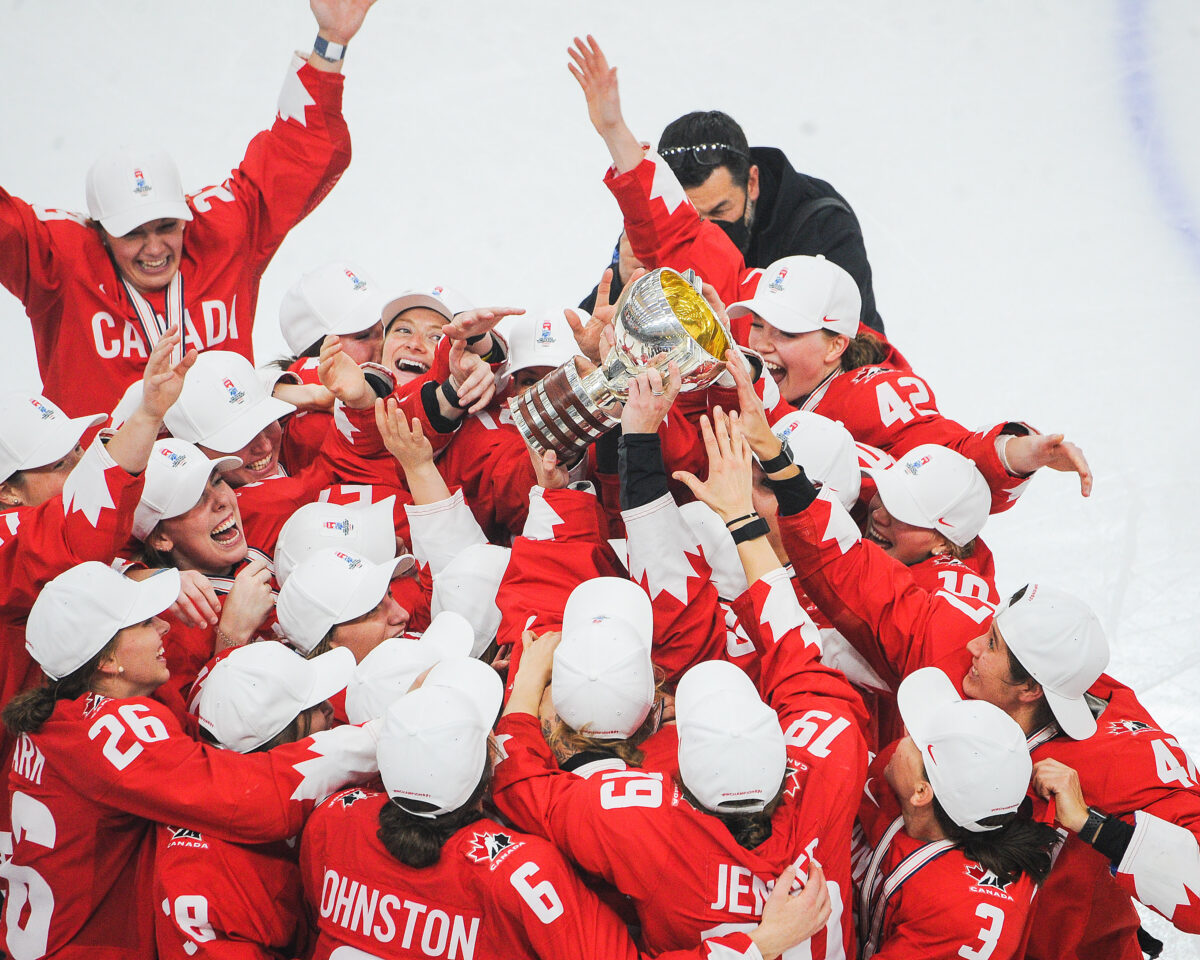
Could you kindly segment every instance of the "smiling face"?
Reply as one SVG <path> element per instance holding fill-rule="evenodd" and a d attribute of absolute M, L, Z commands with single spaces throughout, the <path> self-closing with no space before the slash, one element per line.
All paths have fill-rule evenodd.
<path fill-rule="evenodd" d="M 987 701 L 1011 714 L 1020 705 L 1020 694 L 1026 685 L 1015 682 L 1011 673 L 1007 647 L 994 621 L 986 633 L 968 642 L 967 647 L 973 658 L 971 667 L 963 678 L 962 687 L 966 697 Z"/>
<path fill-rule="evenodd" d="M 223 456 L 235 456 L 243 461 L 243 466 L 223 473 L 224 478 L 229 485 L 235 488 L 270 478 L 278 473 L 282 427 L 278 421 L 273 421 L 261 431 L 244 447 L 231 453 L 224 453 L 198 444 L 200 450 L 211 459 L 218 459 Z"/>
<path fill-rule="evenodd" d="M 115 671 L 115 678 L 126 687 L 125 696 L 149 696 L 171 677 L 166 661 L 163 640 L 169 628 L 166 622 L 158 617 L 153 617 L 145 621 L 123 629 L 119 632 L 110 662 Z"/>
<path fill-rule="evenodd" d="M 60 459 L 48 465 L 22 470 L 0 485 L 0 506 L 37 506 L 61 494 L 68 475 L 78 462 L 83 452 L 82 446 L 77 445 L 72 451 Z"/>
<path fill-rule="evenodd" d="M 432 366 L 437 345 L 443 336 L 442 328 L 447 322 L 443 315 L 427 307 L 413 307 L 399 314 L 387 324 L 382 350 L 382 364 L 395 373 L 397 385 L 409 383 L 427 372 Z"/>
<path fill-rule="evenodd" d="M 130 282 L 135 289 L 144 294 L 160 290 L 168 286 L 180 267 L 183 245 L 184 221 L 175 219 L 159 219 L 143 224 L 121 237 L 104 234 L 106 244 L 121 275 Z"/>
<path fill-rule="evenodd" d="M 166 557 L 181 570 L 196 570 L 207 575 L 226 575 L 232 567 L 246 557 L 248 548 L 242 529 L 236 495 L 222 475 L 214 471 L 200 500 L 194 507 L 182 515 L 160 521 L 145 542 Z"/>
<path fill-rule="evenodd" d="M 762 356 L 767 373 L 774 379 L 783 398 L 791 402 L 807 396 L 832 372 L 839 368 L 841 356 L 850 340 L 844 336 L 829 337 L 821 330 L 795 334 L 783 332 L 753 314 L 748 345 Z"/>
<path fill-rule="evenodd" d="M 908 566 L 921 562 L 938 552 L 944 552 L 946 541 L 944 537 L 933 529 L 915 526 L 894 518 L 887 510 L 877 493 L 871 501 L 865 538 L 881 546 L 884 552 Z"/>
<path fill-rule="evenodd" d="M 329 645 L 331 649 L 341 647 L 349 649 L 358 663 L 384 640 L 402 634 L 411 616 L 391 595 L 390 591 L 385 593 L 380 603 L 366 613 L 356 618 L 336 625 L 333 629 Z"/>

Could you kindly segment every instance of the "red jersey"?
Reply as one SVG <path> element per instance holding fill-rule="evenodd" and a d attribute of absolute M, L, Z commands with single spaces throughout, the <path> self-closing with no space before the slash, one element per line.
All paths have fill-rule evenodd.
<path fill-rule="evenodd" d="M 308 933 L 297 858 L 296 839 L 252 846 L 229 843 L 193 829 L 158 825 L 154 888 L 156 940 L 159 960 L 281 960 L 302 955 Z"/>
<path fill-rule="evenodd" d="M 283 433 L 280 450 L 280 460 L 292 474 L 302 470 L 316 458 L 332 425 L 332 412 L 320 410 L 305 411 L 299 410 L 282 418 Z M 318 373 L 319 357 L 300 357 L 290 366 L 280 382 L 292 382 L 305 385 L 320 385 Z"/>
<path fill-rule="evenodd" d="M 866 767 L 865 745 L 859 729 L 864 714 L 861 701 L 841 675 L 818 664 L 819 647 L 805 642 L 797 623 L 798 608 L 783 570 L 778 570 L 750 587 L 759 626 L 755 636 L 765 643 L 759 686 L 778 715 L 786 736 L 789 773 L 780 802 L 771 820 L 771 836 L 751 851 L 740 847 L 719 819 L 692 806 L 669 775 L 650 769 L 603 769 L 587 779 L 559 769 L 534 716 L 519 713 L 502 717 L 496 729 L 505 755 L 495 768 L 494 799 L 501 812 L 519 826 L 550 838 L 571 860 L 632 898 L 641 923 L 644 945 L 649 952 L 683 948 L 705 937 L 753 927 L 777 875 L 791 863 L 804 879 L 810 856 L 821 862 L 829 885 L 832 913 L 827 923 L 807 944 L 811 958 L 854 957 L 854 938 L 850 914 L 850 833 Z"/>
<path fill-rule="evenodd" d="M 348 782 L 358 782 L 377 772 L 373 729 L 344 726 L 261 754 L 242 755 L 200 743 L 185 735 L 170 710 L 146 698 L 111 699 L 90 693 L 73 701 L 61 700 L 39 731 L 19 737 L 9 781 L 13 829 L 11 853 L 0 869 L 9 886 L 2 929 L 9 954 L 17 958 L 74 957 L 104 960 L 154 956 L 152 873 L 154 853 L 153 822 L 186 822 L 219 838 L 240 842 L 266 842 L 297 834 L 314 804 Z"/>
<path fill-rule="evenodd" d="M 343 80 L 341 73 L 318 71 L 296 56 L 286 76 L 273 126 L 252 139 L 241 165 L 220 185 L 209 187 L 186 198 L 194 218 L 186 224 L 180 268 L 184 297 L 184 349 L 220 348 L 253 358 L 252 333 L 261 275 L 289 230 L 308 214 L 331 189 L 350 161 L 350 137 L 341 112 Z M 22 301 L 29 316 L 45 394 L 72 416 L 112 410 L 130 384 L 140 378 L 151 348 L 124 285 L 98 234 L 83 215 L 32 206 L 0 189 L 0 282 Z M 160 313 L 165 303 L 161 292 L 147 298 Z"/>
<path fill-rule="evenodd" d="M 864 845 L 855 852 L 855 876 L 862 960 L 873 957 L 891 960 L 958 960 L 962 957 L 1017 960 L 1023 956 L 1033 918 L 1032 903 L 1038 887 L 1028 875 L 1004 885 L 995 875 L 967 857 L 949 840 L 926 842 L 913 839 L 904 831 L 899 802 L 884 777 L 884 770 L 894 751 L 894 744 L 876 758 L 869 769 L 855 838 Z"/>

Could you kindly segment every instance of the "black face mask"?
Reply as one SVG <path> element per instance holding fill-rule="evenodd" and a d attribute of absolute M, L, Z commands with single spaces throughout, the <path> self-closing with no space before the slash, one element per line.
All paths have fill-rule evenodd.
<path fill-rule="evenodd" d="M 731 222 L 715 220 L 711 221 L 722 229 L 742 254 L 743 258 L 747 254 L 750 241 L 750 228 L 742 218 L 737 221 Z"/>

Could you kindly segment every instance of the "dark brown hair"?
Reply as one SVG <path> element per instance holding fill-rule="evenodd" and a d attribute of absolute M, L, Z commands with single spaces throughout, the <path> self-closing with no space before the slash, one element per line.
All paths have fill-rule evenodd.
<path fill-rule="evenodd" d="M 861 330 L 848 344 L 840 358 L 841 369 L 847 372 L 863 367 L 874 366 L 884 362 L 888 355 L 888 347 L 879 337 L 868 330 Z M 831 340 L 841 335 L 823 328 L 822 332 L 826 338 Z"/>
<path fill-rule="evenodd" d="M 433 817 L 423 817 L 409 812 L 390 799 L 380 809 L 377 836 L 389 853 L 402 863 L 418 869 L 433 865 L 439 860 L 443 847 L 453 834 L 482 817 L 480 806 L 493 778 L 490 755 L 479 782 L 469 798 L 456 810 Z M 407 798 L 404 803 L 414 809 L 434 809 L 432 805 Z"/>
<path fill-rule="evenodd" d="M 118 631 L 99 652 L 86 663 L 70 674 L 58 680 L 53 680 L 46 676 L 41 686 L 16 694 L 4 707 L 0 717 L 8 731 L 14 736 L 37 732 L 51 715 L 57 702 L 66 699 L 75 700 L 89 691 L 91 682 L 101 662 L 113 656 L 120 636 Z"/>
<path fill-rule="evenodd" d="M 946 838 L 954 842 L 967 858 L 976 862 L 994 874 L 1003 886 L 1028 875 L 1039 887 L 1051 870 L 1053 849 L 1061 838 L 1053 826 L 1032 819 L 1030 802 L 1027 797 L 1020 809 L 1011 813 L 984 818 L 978 821 L 983 826 L 1000 826 L 987 832 L 970 831 L 953 821 L 934 796 L 933 802 L 934 815 Z"/>

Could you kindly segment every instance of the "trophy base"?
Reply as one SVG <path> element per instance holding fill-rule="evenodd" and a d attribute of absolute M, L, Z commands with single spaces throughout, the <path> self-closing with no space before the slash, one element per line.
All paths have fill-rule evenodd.
<path fill-rule="evenodd" d="M 555 451 L 561 464 L 571 467 L 580 460 L 592 442 L 609 431 L 620 422 L 606 414 L 588 390 L 573 361 L 569 361 L 553 371 L 520 396 L 508 400 L 513 422 L 527 443 L 539 454 L 549 450 Z"/>

